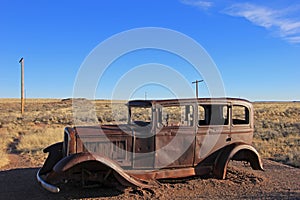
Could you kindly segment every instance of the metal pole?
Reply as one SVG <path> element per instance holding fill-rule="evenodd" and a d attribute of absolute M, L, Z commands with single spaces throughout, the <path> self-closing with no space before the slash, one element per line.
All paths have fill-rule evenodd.
<path fill-rule="evenodd" d="M 198 98 L 198 80 L 196 83 L 196 98 Z"/>
<path fill-rule="evenodd" d="M 20 64 L 21 62 L 21 114 L 24 114 L 25 101 L 24 94 L 24 60 L 22 57 L 19 62 Z"/>
<path fill-rule="evenodd" d="M 192 83 L 192 84 L 196 84 L 196 98 L 198 98 L 198 84 L 199 82 L 203 82 L 203 80 L 197 80 L 193 82 Z"/>

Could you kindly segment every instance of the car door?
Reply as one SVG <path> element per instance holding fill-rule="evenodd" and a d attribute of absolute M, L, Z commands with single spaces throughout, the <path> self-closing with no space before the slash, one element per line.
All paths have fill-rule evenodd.
<path fill-rule="evenodd" d="M 252 107 L 248 105 L 245 105 L 237 103 L 233 103 L 232 105 L 232 109 L 231 113 L 232 117 L 231 128 L 231 137 L 233 142 L 243 142 L 247 141 L 251 143 L 253 135 L 254 128 L 253 125 L 253 120 Z"/>
<path fill-rule="evenodd" d="M 219 103 L 199 103 L 197 107 L 198 119 L 196 139 L 195 161 L 195 165 L 196 165 L 205 158 L 212 153 L 231 142 L 229 138 L 230 138 L 230 125 L 229 121 L 230 111 L 230 105 L 224 101 Z"/>
<path fill-rule="evenodd" d="M 165 105 L 157 105 L 156 107 L 157 119 L 155 141 L 155 168 L 185 167 L 192 166 L 194 161 L 195 135 L 195 125 L 194 112 L 195 114 L 194 106 L 189 104 L 180 105 L 178 104 L 167 104 Z"/>
<path fill-rule="evenodd" d="M 130 107 L 130 120 L 131 118 L 130 126 L 132 130 L 132 145 L 133 143 L 132 158 L 133 160 L 132 165 L 133 169 L 153 169 L 154 163 L 154 155 L 155 151 L 154 146 L 155 131 L 153 127 L 153 111 L 152 107 L 146 106 L 147 107 L 140 106 L 135 107 Z"/>

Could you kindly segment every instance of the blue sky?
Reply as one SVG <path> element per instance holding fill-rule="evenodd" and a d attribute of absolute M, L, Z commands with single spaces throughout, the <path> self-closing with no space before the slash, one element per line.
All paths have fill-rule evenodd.
<path fill-rule="evenodd" d="M 242 1 L 220 0 L 216 1 L 180 0 L 138 0 L 68 1 L 25 1 L 1 0 L 0 17 L 0 98 L 20 97 L 20 68 L 19 59 L 24 56 L 25 66 L 25 82 L 26 98 L 62 98 L 71 97 L 73 93 L 73 85 L 78 71 L 85 58 L 99 43 L 116 34 L 133 28 L 150 27 L 161 27 L 171 29 L 182 33 L 194 39 L 205 49 L 214 61 L 220 71 L 224 84 L 227 96 L 241 97 L 253 100 L 300 100 L 300 5 L 299 1 L 285 0 L 263 1 Z M 156 56 L 157 52 L 137 52 L 136 55 L 114 63 L 122 65 L 131 63 L 120 71 L 118 66 L 111 68 L 111 72 L 100 82 L 108 86 L 96 91 L 96 98 L 110 98 L 109 93 L 120 76 L 136 64 L 147 62 L 167 63 L 179 72 L 183 71 L 185 77 L 191 82 L 199 78 L 192 70 L 183 70 L 179 67 L 185 61 L 177 61 L 174 57 L 163 52 Z M 145 90 L 149 98 L 165 97 L 157 86 L 150 86 L 135 93 L 136 97 L 143 97 Z M 199 92 L 206 96 L 205 84 L 201 84 Z M 133 62 L 137 59 L 141 62 Z"/>

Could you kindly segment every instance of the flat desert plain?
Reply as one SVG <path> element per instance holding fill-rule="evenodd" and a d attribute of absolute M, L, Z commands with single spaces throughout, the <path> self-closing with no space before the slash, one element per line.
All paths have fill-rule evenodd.
<path fill-rule="evenodd" d="M 50 193 L 39 186 L 35 178 L 36 172 L 42 165 L 47 155 L 42 153 L 42 149 L 51 144 L 63 140 L 63 130 L 65 126 L 72 126 L 73 122 L 72 105 L 72 99 L 26 99 L 25 114 L 20 114 L 20 99 L 0 99 L 0 199 L 208 199 L 300 199 L 300 109 L 300 102 L 254 102 L 255 116 L 255 131 L 253 145 L 259 152 L 263 160 L 265 171 L 253 171 L 247 164 L 238 162 L 230 162 L 226 180 L 219 180 L 207 177 L 197 177 L 161 183 L 157 188 L 143 189 L 126 188 L 121 190 L 117 188 L 82 188 L 70 185 L 63 186 L 61 192 L 57 194 Z M 114 117 L 111 111 L 111 101 L 97 100 L 88 105 L 95 106 L 99 123 L 114 123 Z M 118 119 L 122 119 L 122 115 L 126 110 L 124 106 L 125 102 L 117 102 Z"/>

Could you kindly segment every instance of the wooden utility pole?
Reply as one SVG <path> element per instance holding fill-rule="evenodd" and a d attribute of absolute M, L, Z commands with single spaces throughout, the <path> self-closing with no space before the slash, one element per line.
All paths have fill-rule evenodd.
<path fill-rule="evenodd" d="M 24 112 L 25 103 L 24 92 L 24 60 L 22 57 L 19 62 L 20 64 L 21 62 L 21 114 L 25 113 Z"/>
<path fill-rule="evenodd" d="M 197 80 L 193 82 L 192 83 L 192 84 L 196 84 L 196 98 L 198 98 L 198 84 L 199 82 L 203 82 L 203 80 Z"/>

